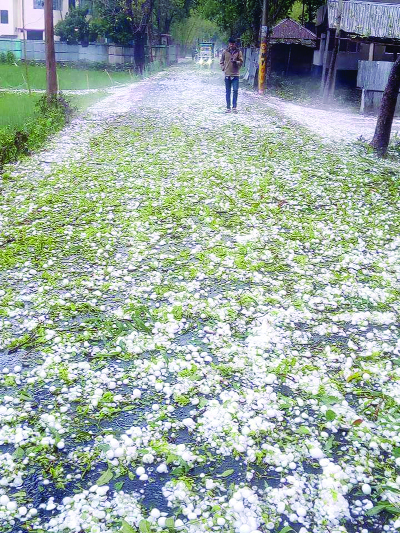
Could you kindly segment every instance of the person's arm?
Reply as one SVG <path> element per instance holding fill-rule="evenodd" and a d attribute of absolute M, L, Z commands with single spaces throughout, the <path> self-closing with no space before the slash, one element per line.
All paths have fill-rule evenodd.
<path fill-rule="evenodd" d="M 241 51 L 239 50 L 237 61 L 237 64 L 240 69 L 243 64 L 244 60 L 243 59 L 243 55 Z"/>
<path fill-rule="evenodd" d="M 225 68 L 225 51 L 224 51 L 221 56 L 220 63 L 221 68 L 224 72 Z"/>

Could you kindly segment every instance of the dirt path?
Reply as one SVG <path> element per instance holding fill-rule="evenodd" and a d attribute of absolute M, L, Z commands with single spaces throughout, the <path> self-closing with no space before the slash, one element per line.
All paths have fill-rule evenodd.
<path fill-rule="evenodd" d="M 0 532 L 75 533 L 213 533 L 289 533 L 396 533 L 400 490 L 398 282 L 399 268 L 398 166 L 389 160 L 381 161 L 354 146 L 322 142 L 294 128 L 292 121 L 252 94 L 241 91 L 239 115 L 225 115 L 223 79 L 216 73 L 180 66 L 110 96 L 53 139 L 46 151 L 5 169 L 0 207 L 0 360 Z"/>

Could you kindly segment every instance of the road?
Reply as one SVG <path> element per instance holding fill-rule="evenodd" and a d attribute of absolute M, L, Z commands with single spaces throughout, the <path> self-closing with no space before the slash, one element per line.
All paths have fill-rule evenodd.
<path fill-rule="evenodd" d="M 238 116 L 224 114 L 224 88 L 220 73 L 180 65 L 142 82 L 117 90 L 53 138 L 46 150 L 7 167 L 1 181 L 0 228 L 0 363 L 0 528 L 2 532 L 89 533 L 234 532 L 363 533 L 394 532 L 398 529 L 400 479 L 398 282 L 399 268 L 399 228 L 398 159 L 380 160 L 360 146 L 323 139 L 297 124 L 291 107 L 241 91 Z"/>

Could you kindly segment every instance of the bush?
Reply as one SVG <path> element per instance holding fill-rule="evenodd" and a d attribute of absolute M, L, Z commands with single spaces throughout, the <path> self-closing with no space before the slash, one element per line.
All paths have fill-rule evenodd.
<path fill-rule="evenodd" d="M 37 116 L 32 120 L 27 122 L 22 129 L 15 131 L 8 128 L 0 131 L 0 170 L 7 163 L 17 160 L 20 155 L 27 155 L 32 151 L 41 147 L 49 135 L 61 129 L 70 119 L 74 110 L 62 95 L 56 95 L 50 99 L 45 96 L 42 97 L 37 104 Z"/>
<path fill-rule="evenodd" d="M 0 53 L 0 63 L 3 63 L 12 64 L 16 63 L 17 59 L 14 53 L 13 52 L 9 50 L 10 51 Z"/>

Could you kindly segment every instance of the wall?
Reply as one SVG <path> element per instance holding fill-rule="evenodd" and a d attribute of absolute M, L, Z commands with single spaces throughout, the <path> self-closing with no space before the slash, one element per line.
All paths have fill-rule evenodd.
<path fill-rule="evenodd" d="M 357 86 L 362 89 L 362 94 L 361 111 L 367 113 L 376 113 L 379 109 L 380 104 L 389 76 L 391 70 L 393 66 L 393 62 L 383 61 L 360 61 L 357 80 Z M 400 115 L 400 101 L 399 99 L 396 110 L 396 115 Z"/>
<path fill-rule="evenodd" d="M 134 51 L 133 47 L 124 47 L 111 44 L 91 44 L 87 46 L 75 45 L 69 45 L 65 43 L 55 42 L 56 61 L 63 62 L 96 62 L 112 64 L 134 64 Z M 170 65 L 178 61 L 179 53 L 179 45 L 153 47 L 153 59 L 157 60 L 166 65 Z M 28 60 L 41 61 L 45 61 L 45 45 L 44 41 L 25 40 L 26 48 L 26 57 Z M 18 59 L 24 59 L 24 44 L 22 40 L 18 39 L 4 39 L 0 37 L 0 52 L 12 51 Z"/>
<path fill-rule="evenodd" d="M 15 23 L 14 0 L 1 0 L 0 5 L 0 10 L 8 10 L 8 24 L 0 24 L 0 35 L 5 35 L 10 36 L 14 35 L 15 27 Z"/>

